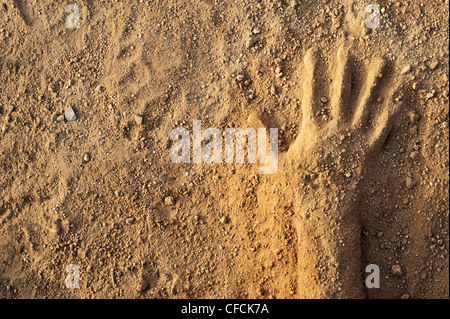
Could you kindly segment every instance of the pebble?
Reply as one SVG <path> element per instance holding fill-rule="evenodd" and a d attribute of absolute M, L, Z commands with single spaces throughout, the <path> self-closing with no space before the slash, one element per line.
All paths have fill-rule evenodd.
<path fill-rule="evenodd" d="M 259 296 L 263 296 L 264 294 L 264 290 L 262 288 L 258 287 L 256 291 Z"/>
<path fill-rule="evenodd" d="M 321 102 L 323 103 L 327 103 L 328 101 L 329 100 L 325 97 L 321 97 Z"/>
<path fill-rule="evenodd" d="M 277 91 L 275 86 L 271 86 L 270 88 L 270 92 L 272 95 L 276 95 Z"/>
<path fill-rule="evenodd" d="M 220 223 L 225 224 L 229 222 L 229 221 L 228 217 L 224 216 L 220 218 Z"/>
<path fill-rule="evenodd" d="M 166 206 L 173 206 L 175 203 L 175 199 L 171 196 L 167 196 L 169 197 L 166 197 L 164 201 Z"/>
<path fill-rule="evenodd" d="M 405 184 L 406 182 L 406 186 L 408 189 L 412 189 L 414 187 L 414 183 L 411 177 L 406 177 Z"/>
<path fill-rule="evenodd" d="M 63 115 L 61 115 L 57 117 L 56 120 L 56 121 L 61 122 L 65 120 L 65 116 Z"/>
<path fill-rule="evenodd" d="M 278 74 L 282 72 L 282 70 L 280 66 L 277 66 L 275 70 L 275 73 Z"/>
<path fill-rule="evenodd" d="M 132 217 L 126 219 L 126 224 L 130 225 L 134 223 L 135 219 Z"/>
<path fill-rule="evenodd" d="M 410 295 L 408 294 L 403 294 L 401 297 L 401 299 L 409 299 L 410 297 Z"/>
<path fill-rule="evenodd" d="M 416 123 L 419 118 L 419 117 L 414 111 L 410 111 L 409 113 L 408 111 L 408 116 L 411 124 L 416 124 Z"/>
<path fill-rule="evenodd" d="M 400 276 L 404 274 L 403 273 L 402 269 L 400 265 L 393 265 L 391 269 L 392 274 L 396 276 Z"/>
<path fill-rule="evenodd" d="M 283 63 L 282 59 L 278 58 L 277 57 L 274 61 L 277 66 L 281 66 Z"/>
<path fill-rule="evenodd" d="M 449 123 L 450 122 L 446 121 L 442 123 L 443 127 L 443 128 L 447 129 L 449 127 Z"/>
<path fill-rule="evenodd" d="M 74 121 L 78 118 L 77 117 L 73 109 L 71 108 L 73 107 L 68 107 L 65 112 L 65 115 L 64 116 L 67 121 Z"/>
<path fill-rule="evenodd" d="M 139 125 L 142 125 L 143 121 L 143 117 L 139 115 L 135 115 L 134 120 L 135 118 L 135 122 Z"/>
<path fill-rule="evenodd" d="M 240 74 L 238 76 L 237 74 L 236 80 L 240 82 L 244 80 L 244 75 Z"/>
<path fill-rule="evenodd" d="M 409 156 L 410 158 L 414 160 L 417 156 L 419 154 L 415 151 L 412 151 Z"/>
<path fill-rule="evenodd" d="M 402 69 L 401 74 L 402 75 L 404 75 L 410 72 L 411 70 L 411 65 L 407 65 Z"/>
<path fill-rule="evenodd" d="M 90 160 L 90 156 L 87 152 L 83 157 L 83 159 L 85 162 L 89 162 Z"/>
<path fill-rule="evenodd" d="M 104 87 L 100 85 L 99 85 L 95 88 L 95 92 L 98 93 L 100 93 L 104 91 Z"/>
<path fill-rule="evenodd" d="M 439 65 L 439 61 L 435 60 L 433 60 L 430 64 L 429 66 L 430 70 L 435 70 Z"/>
<path fill-rule="evenodd" d="M 252 37 L 248 40 L 247 44 L 247 48 L 251 48 L 252 47 L 257 43 L 258 39 L 259 38 L 253 37 Z"/>
<path fill-rule="evenodd" d="M 53 122 L 57 121 L 58 117 L 58 113 L 53 113 L 51 119 L 52 123 Z"/>

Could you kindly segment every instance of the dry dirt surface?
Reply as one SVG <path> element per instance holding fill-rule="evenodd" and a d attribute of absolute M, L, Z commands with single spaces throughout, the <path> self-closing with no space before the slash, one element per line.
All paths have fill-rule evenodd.
<path fill-rule="evenodd" d="M 448 0 L 411 1 L 259 0 L 156 0 L 102 1 L 0 0 L 0 298 L 449 298 L 449 39 Z M 174 164 L 170 157 L 172 129 L 180 127 L 192 132 L 195 120 L 202 120 L 202 128 L 278 128 L 279 168 L 275 174 L 260 174 L 259 164 L 191 163 Z M 368 289 L 364 284 L 367 264 L 380 266 L 380 288 Z M 376 4 L 380 10 L 380 28 L 368 27 L 366 6 Z M 67 281 L 79 272 L 79 288 L 67 288 Z"/>

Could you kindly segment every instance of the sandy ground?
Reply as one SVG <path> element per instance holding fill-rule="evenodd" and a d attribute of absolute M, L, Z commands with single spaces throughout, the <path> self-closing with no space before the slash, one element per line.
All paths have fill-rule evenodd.
<path fill-rule="evenodd" d="M 79 28 L 67 27 L 67 1 L 0 0 L 0 298 L 278 298 L 331 297 L 324 292 L 332 286 L 333 261 L 323 255 L 329 253 L 327 238 L 343 229 L 322 217 L 335 213 L 334 198 L 353 198 L 352 210 L 358 225 L 348 238 L 350 248 L 341 257 L 357 266 L 362 286 L 366 264 L 379 265 L 381 276 L 379 289 L 362 289 L 368 298 L 449 298 L 449 135 L 448 122 L 449 66 L 448 1 L 374 1 L 381 9 L 380 29 L 365 27 L 367 1 L 176 0 L 107 1 L 75 0 L 79 10 Z M 306 101 L 319 97 L 321 105 L 310 115 L 325 123 L 334 121 L 336 106 L 358 105 L 358 92 L 366 91 L 371 74 L 376 74 L 378 58 L 384 58 L 387 69 L 368 102 L 375 115 L 382 109 L 385 101 L 398 101 L 396 111 L 389 116 L 390 131 L 384 136 L 376 152 L 361 154 L 364 172 L 358 167 L 359 142 L 351 138 L 339 154 L 349 154 L 345 175 L 358 180 L 355 187 L 336 188 L 332 167 L 316 175 L 300 163 L 282 164 L 300 158 L 312 165 L 319 161 L 303 149 L 306 141 L 324 136 L 307 125 Z M 175 164 L 170 161 L 171 129 L 182 126 L 192 132 L 193 120 L 201 120 L 203 128 L 279 128 L 280 169 L 274 175 L 261 175 L 256 164 Z M 339 105 L 332 92 L 342 60 L 337 52 L 343 43 L 349 48 L 349 72 L 353 77 L 348 83 L 349 103 Z M 73 264 L 79 267 L 80 289 L 66 288 L 66 266 Z M 318 68 L 309 70 L 308 49 L 315 48 Z M 375 128 L 366 138 L 377 137 L 377 119 L 369 114 L 368 125 Z M 76 121 L 68 121 L 64 117 L 69 106 L 75 111 Z M 302 223 L 307 206 L 315 217 Z M 321 238 L 324 246 L 305 245 Z M 347 132 L 337 127 L 335 134 Z M 331 143 L 332 151 L 340 145 Z"/>

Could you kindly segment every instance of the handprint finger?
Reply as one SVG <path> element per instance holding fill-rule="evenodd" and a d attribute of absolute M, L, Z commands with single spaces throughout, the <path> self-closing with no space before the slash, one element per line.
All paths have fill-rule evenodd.
<path fill-rule="evenodd" d="M 334 82 L 332 91 L 331 106 L 331 112 L 333 120 L 338 123 L 345 119 L 347 111 L 346 107 L 348 106 L 350 97 L 352 76 L 351 74 L 352 70 L 351 69 L 349 51 L 345 43 L 339 47 L 337 54 L 337 63 Z"/>
<path fill-rule="evenodd" d="M 313 48 L 308 50 L 304 59 L 304 66 L 306 77 L 303 86 L 302 113 L 303 111 L 303 125 L 317 125 L 316 114 L 319 108 L 319 104 L 318 89 L 320 83 L 318 83 L 319 61 L 319 55 L 316 49 Z"/>
<path fill-rule="evenodd" d="M 385 59 L 377 58 L 371 65 L 369 72 L 361 90 L 361 95 L 358 97 L 356 110 L 354 114 L 352 126 L 356 128 L 362 127 L 366 125 L 368 120 L 371 113 L 371 106 L 375 101 L 380 85 L 385 74 L 387 65 Z"/>
<path fill-rule="evenodd" d="M 369 145 L 370 149 L 379 149 L 385 142 L 392 128 L 392 122 L 398 112 L 400 111 L 402 103 L 402 99 L 399 95 L 399 87 L 392 90 L 393 94 L 390 94 L 390 99 L 387 100 L 383 107 L 382 111 L 374 120 L 373 127 L 372 131 L 369 136 Z"/>

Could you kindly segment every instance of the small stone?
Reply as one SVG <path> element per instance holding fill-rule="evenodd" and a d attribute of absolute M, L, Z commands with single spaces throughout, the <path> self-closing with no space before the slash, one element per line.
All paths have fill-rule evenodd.
<path fill-rule="evenodd" d="M 321 97 L 321 102 L 323 103 L 327 103 L 328 101 L 329 100 L 325 97 Z"/>
<path fill-rule="evenodd" d="M 407 65 L 402 69 L 401 74 L 402 75 L 404 75 L 410 72 L 411 70 L 411 65 L 407 64 L 409 65 Z"/>
<path fill-rule="evenodd" d="M 414 183 L 411 177 L 406 177 L 405 184 L 406 182 L 406 186 L 408 189 L 412 189 L 414 187 Z"/>
<path fill-rule="evenodd" d="M 416 123 L 419 118 L 419 117 L 414 111 L 410 111 L 407 113 L 411 124 L 416 124 Z"/>
<path fill-rule="evenodd" d="M 228 217 L 224 216 L 220 218 L 220 223 L 225 224 L 227 224 L 229 221 Z"/>
<path fill-rule="evenodd" d="M 397 265 L 393 265 L 391 269 L 392 274 L 396 276 L 400 276 L 404 274 L 403 273 L 401 266 L 396 264 Z"/>
<path fill-rule="evenodd" d="M 280 74 L 282 71 L 281 67 L 279 66 L 278 65 L 275 69 L 275 73 L 278 74 Z"/>
<path fill-rule="evenodd" d="M 134 223 L 135 219 L 132 217 L 126 219 L 126 224 L 130 225 Z"/>
<path fill-rule="evenodd" d="M 98 85 L 95 89 L 96 94 L 97 93 L 100 93 L 104 91 L 104 87 L 102 85 Z"/>
<path fill-rule="evenodd" d="M 171 206 L 175 205 L 175 199 L 171 196 L 169 196 L 165 198 L 165 205 L 167 206 Z"/>
<path fill-rule="evenodd" d="M 414 160 L 417 156 L 419 154 L 415 151 L 412 151 L 409 156 L 410 158 Z"/>
<path fill-rule="evenodd" d="M 56 112 L 52 114 L 51 121 L 53 122 L 57 121 L 58 117 L 58 112 L 57 114 Z"/>
<path fill-rule="evenodd" d="M 142 125 L 143 121 L 143 117 L 139 115 L 135 115 L 134 120 L 135 118 L 135 122 L 139 125 Z"/>
<path fill-rule="evenodd" d="M 450 122 L 446 121 L 442 123 L 443 128 L 447 129 L 449 127 L 449 123 Z"/>
<path fill-rule="evenodd" d="M 256 293 L 260 296 L 264 295 L 264 290 L 263 289 L 259 287 L 258 289 L 257 287 Z"/>
<path fill-rule="evenodd" d="M 90 156 L 87 152 L 86 154 L 84 154 L 83 158 L 84 162 L 89 162 L 90 160 Z"/>
<path fill-rule="evenodd" d="M 257 35 L 258 34 L 262 31 L 258 28 L 254 28 L 253 30 L 253 34 Z"/>
<path fill-rule="evenodd" d="M 272 95 L 276 95 L 277 91 L 275 86 L 271 86 L 270 91 L 270 92 Z"/>
<path fill-rule="evenodd" d="M 414 82 L 412 87 L 413 87 L 414 90 L 418 90 L 420 87 L 420 83 L 418 82 Z"/>
<path fill-rule="evenodd" d="M 11 113 L 15 110 L 15 106 L 13 105 L 9 105 L 8 110 L 9 113 Z"/>
<path fill-rule="evenodd" d="M 66 110 L 64 115 L 66 120 L 69 121 L 74 121 L 78 118 L 77 117 L 72 107 L 68 107 Z"/>
<path fill-rule="evenodd" d="M 435 60 L 431 61 L 431 62 L 429 66 L 430 70 L 435 70 L 439 65 L 439 61 Z"/>
<path fill-rule="evenodd" d="M 277 57 L 274 61 L 277 66 L 282 66 L 283 63 L 282 59 L 278 58 Z"/>
<path fill-rule="evenodd" d="M 257 43 L 258 39 L 259 38 L 253 37 L 252 37 L 248 40 L 247 44 L 247 48 L 251 48 L 252 47 Z"/>
<path fill-rule="evenodd" d="M 240 74 L 238 76 L 237 74 L 236 80 L 240 82 L 244 80 L 244 75 Z"/>
<path fill-rule="evenodd" d="M 56 120 L 56 121 L 61 122 L 63 122 L 65 120 L 65 116 L 63 115 L 61 115 L 57 117 Z"/>
<path fill-rule="evenodd" d="M 408 294 L 403 294 L 401 297 L 401 299 L 409 299 L 410 297 L 410 295 Z"/>

